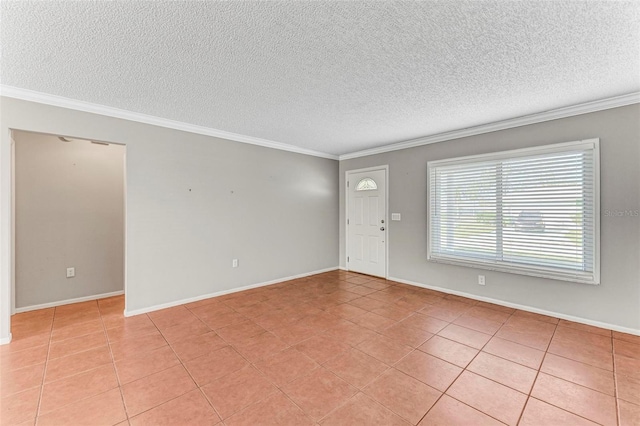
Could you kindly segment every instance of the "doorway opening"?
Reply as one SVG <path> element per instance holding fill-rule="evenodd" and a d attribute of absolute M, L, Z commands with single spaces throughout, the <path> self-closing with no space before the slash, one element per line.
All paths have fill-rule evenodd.
<path fill-rule="evenodd" d="M 361 169 L 346 171 L 346 262 L 347 270 L 384 278 L 388 278 L 388 192 L 387 188 L 388 180 L 388 165 Z"/>
<path fill-rule="evenodd" d="M 119 144 L 18 130 L 12 130 L 12 196 L 13 221 L 12 226 L 13 270 L 11 315 L 81 302 L 118 297 L 124 302 L 125 286 L 125 212 L 126 206 L 125 145 Z"/>

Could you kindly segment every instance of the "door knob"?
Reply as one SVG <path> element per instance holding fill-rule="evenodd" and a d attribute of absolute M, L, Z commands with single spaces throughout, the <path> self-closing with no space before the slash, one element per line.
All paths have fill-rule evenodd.
<path fill-rule="evenodd" d="M 386 229 L 384 227 L 380 227 L 380 230 L 383 231 Z"/>

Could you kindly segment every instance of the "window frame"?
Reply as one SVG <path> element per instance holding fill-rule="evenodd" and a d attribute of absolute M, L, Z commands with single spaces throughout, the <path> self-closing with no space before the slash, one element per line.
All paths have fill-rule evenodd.
<path fill-rule="evenodd" d="M 369 177 L 365 177 L 361 179 L 361 180 L 357 182 L 355 187 L 355 191 L 359 192 L 362 191 L 367 191 L 378 190 L 377 183 L 373 178 Z M 359 188 L 361 183 L 365 182 L 363 181 L 368 181 L 373 182 L 374 187 L 360 188 Z"/>
<path fill-rule="evenodd" d="M 522 275 L 594 285 L 600 284 L 600 161 L 599 138 L 592 138 L 583 140 L 545 145 L 490 153 L 437 160 L 427 162 L 427 260 L 433 262 Z M 562 271 L 557 268 L 527 266 L 488 260 L 481 261 L 470 259 L 450 258 L 432 253 L 432 209 L 431 188 L 432 170 L 437 167 L 462 165 L 500 160 L 570 151 L 578 149 L 593 149 L 593 237 L 594 241 L 593 252 L 593 267 L 592 280 L 587 275 Z"/>

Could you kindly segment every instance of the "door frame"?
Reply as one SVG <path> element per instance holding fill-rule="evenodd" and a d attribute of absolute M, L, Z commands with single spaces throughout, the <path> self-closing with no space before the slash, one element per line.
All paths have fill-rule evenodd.
<path fill-rule="evenodd" d="M 355 169 L 345 171 L 345 179 L 344 183 L 345 193 L 345 216 L 344 220 L 345 232 L 345 259 L 346 270 L 349 271 L 349 263 L 347 259 L 349 255 L 349 235 L 348 222 L 347 224 L 349 213 L 349 189 L 348 184 L 350 175 L 363 172 L 376 171 L 384 171 L 385 177 L 385 232 L 384 230 L 385 240 L 384 244 L 385 250 L 385 268 L 384 278 L 389 279 L 389 194 L 389 164 L 385 165 L 375 166 L 365 168 Z"/>
<path fill-rule="evenodd" d="M 9 330 L 10 332 L 11 316 L 17 313 L 16 302 L 16 264 L 15 260 L 16 246 L 16 238 L 15 234 L 16 222 L 16 204 L 15 202 L 16 190 L 15 166 L 16 144 L 13 134 L 16 131 L 59 137 L 60 135 L 53 133 L 29 130 L 11 127 L 9 129 L 11 148 L 11 197 L 10 238 L 10 303 L 8 317 Z M 112 145 L 118 145 L 123 147 L 123 230 L 123 293 L 125 297 L 125 305 L 127 300 L 127 225 L 128 227 L 127 215 L 127 145 L 124 143 L 105 141 L 101 139 L 63 135 L 68 138 L 102 142 Z M 86 300 L 98 300 L 90 295 L 84 298 L 78 298 L 78 302 Z M 60 306 L 66 303 L 56 304 L 54 301 L 51 306 Z M 5 343 L 9 343 L 11 339 L 11 333 L 9 333 L 9 340 Z"/>

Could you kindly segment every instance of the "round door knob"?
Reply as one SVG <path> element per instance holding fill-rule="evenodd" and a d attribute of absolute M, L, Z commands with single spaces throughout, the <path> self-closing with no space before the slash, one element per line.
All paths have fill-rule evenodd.
<path fill-rule="evenodd" d="M 383 231 L 386 229 L 383 227 L 381 227 L 380 230 Z"/>

